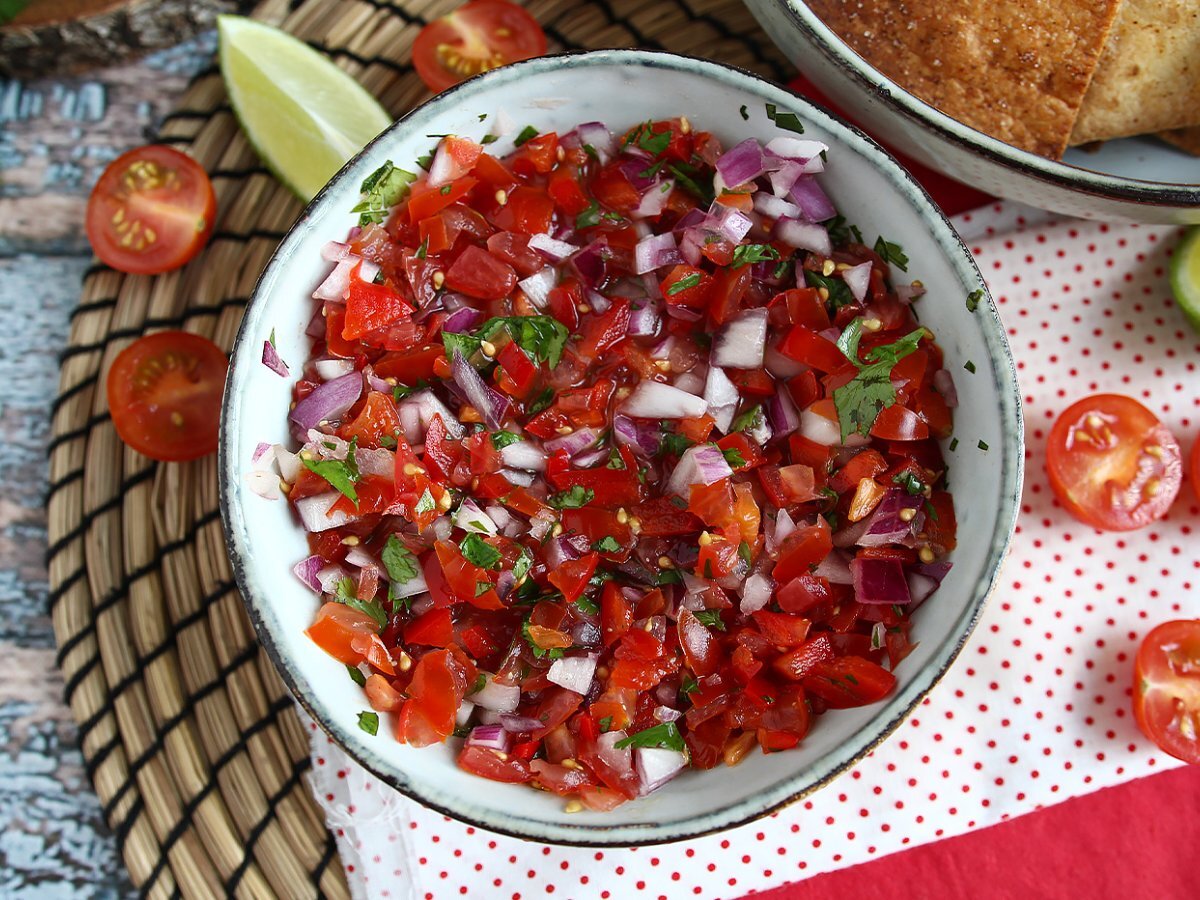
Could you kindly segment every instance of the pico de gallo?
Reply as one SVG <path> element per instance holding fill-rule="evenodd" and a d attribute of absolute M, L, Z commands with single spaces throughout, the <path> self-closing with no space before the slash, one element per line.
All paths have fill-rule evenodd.
<path fill-rule="evenodd" d="M 294 572 L 322 601 L 307 635 L 365 689 L 360 725 L 374 735 L 384 714 L 396 739 L 417 747 L 450 742 L 461 768 L 486 778 L 529 785 L 566 797 L 569 809 L 605 810 L 653 791 L 684 769 L 737 763 L 756 746 L 768 754 L 798 746 L 823 712 L 877 702 L 894 691 L 896 667 L 912 649 L 909 618 L 945 578 L 957 528 L 939 440 L 949 438 L 956 392 L 933 335 L 913 315 L 922 286 L 893 279 L 909 263 L 900 246 L 881 237 L 872 247 L 837 212 L 820 185 L 827 147 L 791 134 L 730 147 L 682 118 L 639 124 L 617 135 L 598 122 L 554 134 L 525 129 L 503 158 L 465 137 L 443 137 L 416 177 L 388 163 L 363 183 L 359 227 L 322 251 L 332 268 L 313 294 L 312 354 L 296 381 L 289 421 L 299 451 L 262 444 L 254 467 L 263 494 L 281 489 L 308 533 L 311 554 Z M 263 362 L 284 376 L 289 369 L 268 341 Z"/>

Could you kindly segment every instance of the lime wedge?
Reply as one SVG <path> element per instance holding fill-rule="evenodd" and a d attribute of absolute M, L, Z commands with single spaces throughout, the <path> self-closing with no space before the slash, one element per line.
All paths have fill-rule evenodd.
<path fill-rule="evenodd" d="M 1193 226 L 1186 231 L 1175 251 L 1170 264 L 1170 275 L 1172 288 L 1176 301 L 1195 331 L 1200 332 L 1200 226 Z"/>
<path fill-rule="evenodd" d="M 273 173 L 303 200 L 310 200 L 350 158 L 393 121 L 389 115 L 361 85 L 320 53 L 295 38 L 271 26 L 240 16 L 220 15 L 218 21 L 220 67 L 234 111 L 250 142 Z"/>

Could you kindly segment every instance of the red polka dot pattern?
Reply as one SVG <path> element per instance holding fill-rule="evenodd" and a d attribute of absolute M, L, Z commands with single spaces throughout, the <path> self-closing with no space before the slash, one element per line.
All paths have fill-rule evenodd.
<path fill-rule="evenodd" d="M 1067 222 L 1032 225 L 1033 213 L 1000 204 L 957 219 L 984 272 L 1009 332 L 1024 394 L 1028 476 L 1013 550 L 979 628 L 952 670 L 914 715 L 877 751 L 832 786 L 770 818 L 714 837 L 638 850 L 594 850 L 542 846 L 480 832 L 409 802 L 376 782 L 313 728 L 314 791 L 324 802 L 357 896 L 375 898 L 539 897 L 546 893 L 572 898 L 736 897 L 987 825 L 1102 787 L 1177 765 L 1142 739 L 1129 712 L 1131 665 L 1140 637 L 1162 619 L 1200 616 L 1200 560 L 1194 550 L 1200 510 L 1188 484 L 1164 521 L 1138 533 L 1104 534 L 1075 522 L 1056 504 L 1042 468 L 1046 433 L 1059 412 L 1080 396 L 1101 391 L 1130 394 L 1157 413 L 1189 451 L 1200 430 L 1200 343 L 1173 302 L 1165 274 L 1178 233 L 1174 229 Z"/>

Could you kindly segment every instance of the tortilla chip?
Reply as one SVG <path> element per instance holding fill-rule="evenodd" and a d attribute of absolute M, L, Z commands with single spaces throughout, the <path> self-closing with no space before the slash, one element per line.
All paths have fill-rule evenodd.
<path fill-rule="evenodd" d="M 1160 132 L 1156 136 L 1169 143 L 1193 155 L 1200 156 L 1200 127 L 1191 127 Z"/>
<path fill-rule="evenodd" d="M 1109 40 L 1083 102 L 1070 139 L 1072 145 L 1200 124 L 1200 5 L 1194 0 L 1124 0 Z"/>
<path fill-rule="evenodd" d="M 1079 108 L 1122 0 L 808 0 L 813 11 L 867 61 L 910 92 L 963 123 L 1017 147 L 1056 159 L 1064 152 Z"/>

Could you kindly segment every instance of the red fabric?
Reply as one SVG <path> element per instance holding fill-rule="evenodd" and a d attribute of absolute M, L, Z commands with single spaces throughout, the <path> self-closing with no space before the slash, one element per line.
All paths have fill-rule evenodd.
<path fill-rule="evenodd" d="M 969 897 L 973 900 L 1074 900 L 1078 898 L 1181 898 L 1197 896 L 1194 850 L 1200 843 L 1200 767 L 1187 767 L 1103 790 L 998 825 L 827 874 L 754 896 L 758 900 L 900 900 Z"/>
<path fill-rule="evenodd" d="M 989 195 L 956 181 L 941 173 L 909 158 L 895 148 L 887 147 L 926 189 L 947 215 L 952 215 L 982 206 L 994 199 Z M 846 119 L 857 124 L 854 117 L 838 107 L 804 77 L 799 77 L 788 85 L 794 90 L 826 107 Z"/>

